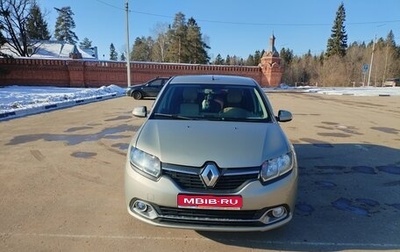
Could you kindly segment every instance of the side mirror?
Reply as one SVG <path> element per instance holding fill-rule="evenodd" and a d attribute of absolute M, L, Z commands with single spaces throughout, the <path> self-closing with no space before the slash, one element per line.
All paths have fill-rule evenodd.
<path fill-rule="evenodd" d="M 275 118 L 280 122 L 287 122 L 292 120 L 292 116 L 291 112 L 284 110 L 279 110 L 278 112 L 278 116 Z"/>
<path fill-rule="evenodd" d="M 146 117 L 147 115 L 147 107 L 145 106 L 138 106 L 140 107 L 135 107 L 132 112 L 133 115 L 137 117 Z"/>

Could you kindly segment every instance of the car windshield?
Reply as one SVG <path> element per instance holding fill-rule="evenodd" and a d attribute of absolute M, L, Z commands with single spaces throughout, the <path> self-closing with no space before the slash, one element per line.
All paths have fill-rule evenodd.
<path fill-rule="evenodd" d="M 255 87 L 234 85 L 205 85 L 197 84 L 195 85 L 175 84 L 167 86 L 155 105 L 152 112 L 150 119 L 165 119 L 188 120 L 215 120 L 238 121 L 246 121 L 263 122 L 272 120 L 269 112 L 268 107 L 260 90 Z"/>

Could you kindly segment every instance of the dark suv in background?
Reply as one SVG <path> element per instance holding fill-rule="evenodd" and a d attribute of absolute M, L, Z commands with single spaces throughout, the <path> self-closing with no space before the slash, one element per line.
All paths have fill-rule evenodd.
<path fill-rule="evenodd" d="M 128 87 L 126 91 L 126 95 L 134 98 L 135 99 L 139 100 L 146 97 L 156 97 L 164 85 L 169 79 L 171 77 L 158 77 L 153 79 L 152 79 L 145 83 L 141 84 L 134 85 L 130 87 Z"/>

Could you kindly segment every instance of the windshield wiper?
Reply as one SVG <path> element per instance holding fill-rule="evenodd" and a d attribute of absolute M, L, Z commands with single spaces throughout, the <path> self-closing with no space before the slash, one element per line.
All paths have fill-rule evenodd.
<path fill-rule="evenodd" d="M 184 116 L 179 115 L 175 114 L 171 114 L 159 113 L 154 113 L 154 116 L 168 118 L 176 119 L 189 120 L 196 120 L 196 118 Z"/>

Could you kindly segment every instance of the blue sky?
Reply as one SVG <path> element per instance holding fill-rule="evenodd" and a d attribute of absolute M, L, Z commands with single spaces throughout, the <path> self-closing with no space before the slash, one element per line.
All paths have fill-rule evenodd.
<path fill-rule="evenodd" d="M 370 42 L 376 36 L 385 38 L 390 30 L 394 32 L 396 43 L 400 45 L 400 0 L 302 0 L 249 0 L 245 1 L 231 0 L 151 0 L 142 1 L 129 0 L 129 26 L 130 44 L 133 44 L 136 37 L 147 36 L 154 36 L 155 27 L 160 24 L 171 24 L 176 13 L 180 12 L 184 13 L 187 19 L 193 17 L 201 28 L 202 34 L 207 37 L 207 41 L 210 46 L 209 55 L 213 60 L 219 53 L 223 57 L 235 55 L 245 59 L 257 50 L 267 49 L 269 45 L 269 39 L 273 33 L 276 38 L 276 46 L 278 51 L 283 47 L 291 49 L 297 55 L 305 54 L 309 49 L 314 54 L 319 54 L 325 49 L 339 5 L 343 1 L 346 11 L 346 29 L 348 36 L 348 43 L 355 42 Z M 119 54 L 126 49 L 126 31 L 125 0 L 36 0 L 45 14 L 49 30 L 53 35 L 55 22 L 58 15 L 54 7 L 60 8 L 66 6 L 70 6 L 75 15 L 73 17 L 76 24 L 74 31 L 81 41 L 86 37 L 92 41 L 93 45 L 98 47 L 99 59 L 109 59 L 109 44 L 113 43 Z"/>

